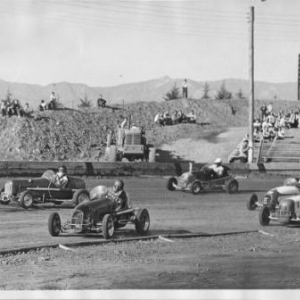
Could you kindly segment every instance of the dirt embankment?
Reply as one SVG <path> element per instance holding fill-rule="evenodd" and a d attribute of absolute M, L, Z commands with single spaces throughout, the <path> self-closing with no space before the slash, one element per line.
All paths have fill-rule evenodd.
<path fill-rule="evenodd" d="M 117 127 L 131 111 L 132 123 L 145 128 L 148 142 L 161 149 L 158 160 L 178 159 L 185 160 L 203 161 L 201 157 L 215 157 L 216 155 L 226 157 L 241 138 L 239 131 L 235 130 L 226 137 L 226 132 L 229 127 L 247 127 L 247 101 L 241 100 L 224 101 L 220 100 L 190 100 L 182 99 L 159 103 L 155 102 L 146 103 L 140 102 L 122 107 L 117 105 L 114 109 L 110 108 L 78 110 L 65 109 L 55 111 L 35 112 L 31 118 L 5 117 L 0 118 L 0 154 L 3 160 L 54 160 L 101 161 L 105 152 L 106 136 L 109 131 L 115 131 Z M 181 110 L 186 114 L 193 109 L 198 116 L 197 124 L 184 124 L 162 127 L 157 127 L 152 120 L 157 112 Z M 223 153 L 218 153 L 216 145 L 227 139 L 230 143 L 226 145 L 222 145 Z M 294 105 L 294 103 L 286 101 L 282 106 Z"/>

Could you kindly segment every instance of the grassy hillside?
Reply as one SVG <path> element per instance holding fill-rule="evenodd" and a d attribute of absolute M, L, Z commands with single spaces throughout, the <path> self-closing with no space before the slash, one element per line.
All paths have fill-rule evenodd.
<path fill-rule="evenodd" d="M 20 118 L 16 117 L 0 118 L 0 154 L 2 159 L 7 160 L 13 159 L 20 160 L 77 160 L 84 161 L 103 160 L 106 143 L 106 136 L 110 130 L 114 131 L 129 112 L 117 107 L 113 110 L 109 108 L 82 110 L 73 110 L 69 109 L 53 111 L 35 112 L 33 118 Z M 244 100 L 237 100 L 228 102 L 217 100 L 188 100 L 181 99 L 161 103 L 153 102 L 146 103 L 140 102 L 124 108 L 132 110 L 132 123 L 145 128 L 148 142 L 158 147 L 163 144 L 189 137 L 196 140 L 210 135 L 216 132 L 222 132 L 228 127 L 248 126 L 248 102 Z M 173 111 L 177 109 L 187 113 L 193 108 L 198 117 L 197 124 L 184 124 L 162 127 L 157 127 L 153 122 L 154 115 L 159 111 Z M 294 108 L 298 106 L 296 102 L 279 101 L 274 104 L 274 110 Z M 257 102 L 256 115 L 261 103 Z M 232 106 L 236 112 L 232 115 Z"/>

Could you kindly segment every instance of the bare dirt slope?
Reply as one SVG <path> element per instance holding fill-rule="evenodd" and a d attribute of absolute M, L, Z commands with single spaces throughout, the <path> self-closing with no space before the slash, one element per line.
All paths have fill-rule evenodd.
<path fill-rule="evenodd" d="M 56 160 L 101 161 L 105 152 L 106 136 L 109 131 L 115 132 L 117 128 L 126 116 L 132 115 L 132 123 L 145 129 L 148 142 L 160 150 L 158 160 L 179 159 L 200 161 L 209 154 L 214 158 L 216 153 L 215 141 L 227 141 L 229 145 L 224 145 L 221 156 L 226 157 L 233 149 L 244 133 L 238 129 L 226 133 L 230 127 L 247 127 L 247 100 L 192 100 L 182 99 L 162 102 L 138 102 L 124 107 L 118 106 L 99 109 L 94 108 L 82 110 L 64 109 L 54 111 L 36 112 L 29 118 L 9 117 L 11 118 L 0 117 L 0 158 L 8 160 L 12 159 L 19 160 Z M 183 124 L 161 127 L 156 126 L 153 121 L 155 115 L 158 111 L 162 112 L 178 110 L 188 113 L 192 108 L 198 117 L 196 124 Z M 283 107 L 287 108 L 296 106 L 293 102 L 277 101 L 273 109 L 277 111 Z M 259 111 L 260 103 L 257 103 L 256 115 Z M 194 153 L 187 153 L 186 149 L 193 149 Z"/>

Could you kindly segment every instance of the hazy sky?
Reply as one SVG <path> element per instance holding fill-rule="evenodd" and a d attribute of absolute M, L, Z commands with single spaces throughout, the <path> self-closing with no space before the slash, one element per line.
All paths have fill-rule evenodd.
<path fill-rule="evenodd" d="M 208 0 L 186 1 L 157 1 L 47 0 L 0 0 L 0 35 L 1 39 L 0 56 L 0 79 L 7 81 L 46 85 L 51 83 L 64 81 L 76 83 L 83 83 L 93 86 L 109 86 L 152 79 L 167 75 L 173 78 L 188 78 L 201 81 L 207 81 L 227 78 L 248 79 L 249 43 L 249 16 L 250 6 L 255 6 L 255 80 L 275 82 L 297 81 L 298 57 L 300 50 L 300 0 Z"/>

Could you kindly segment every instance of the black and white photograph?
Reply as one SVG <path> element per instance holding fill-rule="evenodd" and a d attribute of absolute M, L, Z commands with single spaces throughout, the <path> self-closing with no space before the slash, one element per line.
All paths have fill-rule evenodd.
<path fill-rule="evenodd" d="M 219 300 L 297 299 L 300 295 L 300 107 L 300 0 L 0 0 L 0 279 L 0 299 L 158 299 Z"/>

